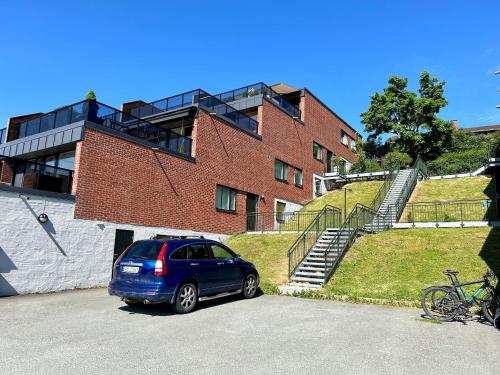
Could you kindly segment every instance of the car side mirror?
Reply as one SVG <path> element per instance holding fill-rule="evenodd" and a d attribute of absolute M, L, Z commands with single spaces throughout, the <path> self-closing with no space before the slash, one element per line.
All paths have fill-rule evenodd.
<path fill-rule="evenodd" d="M 234 258 L 236 260 L 241 260 L 241 256 L 238 254 L 236 254 Z"/>

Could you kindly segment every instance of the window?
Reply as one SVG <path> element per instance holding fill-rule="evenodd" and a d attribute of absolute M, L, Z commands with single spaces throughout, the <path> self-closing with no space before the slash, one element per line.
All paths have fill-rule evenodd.
<path fill-rule="evenodd" d="M 276 221 L 279 223 L 284 223 L 285 221 L 284 213 L 286 209 L 286 203 L 282 202 L 277 202 L 276 207 Z"/>
<path fill-rule="evenodd" d="M 348 141 L 348 137 L 346 133 L 342 130 L 341 131 L 341 142 L 342 144 L 347 146 L 349 145 Z"/>
<path fill-rule="evenodd" d="M 281 181 L 287 181 L 288 173 L 288 165 L 285 163 L 281 161 L 276 159 L 275 162 L 275 178 Z"/>
<path fill-rule="evenodd" d="M 188 246 L 188 255 L 189 259 L 198 260 L 206 260 L 210 259 L 210 256 L 207 247 L 203 244 L 193 244 Z"/>
<path fill-rule="evenodd" d="M 323 157 L 322 154 L 323 154 L 322 150 L 322 146 L 321 146 L 315 142 L 313 144 L 313 157 L 317 160 L 318 160 L 322 161 Z"/>
<path fill-rule="evenodd" d="M 147 241 L 142 241 L 136 242 L 131 246 L 128 249 L 123 259 L 134 259 L 155 260 L 157 259 L 161 249 L 164 243 L 157 241 L 151 241 L 145 240 Z"/>
<path fill-rule="evenodd" d="M 296 168 L 294 172 L 294 184 L 299 187 L 302 187 L 302 170 Z"/>
<path fill-rule="evenodd" d="M 351 150 L 354 151 L 356 150 L 356 144 L 355 140 L 351 140 L 350 143 Z"/>
<path fill-rule="evenodd" d="M 216 192 L 216 208 L 220 210 L 227 211 L 231 211 L 236 212 L 236 190 L 218 185 Z"/>
<path fill-rule="evenodd" d="M 187 246 L 184 246 L 176 250 L 170 255 L 170 259 L 177 260 L 186 260 L 187 258 Z"/>
<path fill-rule="evenodd" d="M 60 153 L 58 157 L 58 168 L 62 168 L 74 171 L 75 153 L 75 151 L 70 151 L 68 152 Z"/>
<path fill-rule="evenodd" d="M 230 253 L 229 251 L 222 247 L 218 245 L 210 245 L 213 255 L 215 259 L 220 260 L 232 259 L 236 256 L 235 255 Z"/>

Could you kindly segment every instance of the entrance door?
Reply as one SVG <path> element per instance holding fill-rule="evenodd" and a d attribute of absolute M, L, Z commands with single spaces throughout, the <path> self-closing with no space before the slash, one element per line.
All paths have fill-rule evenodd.
<path fill-rule="evenodd" d="M 247 223 L 246 228 L 247 226 L 247 231 L 256 231 L 257 229 L 257 219 L 258 199 L 258 195 L 250 194 L 252 193 L 247 193 L 246 205 Z"/>
<path fill-rule="evenodd" d="M 134 233 L 134 231 L 128 230 L 126 230 L 116 229 L 115 235 L 114 254 L 113 260 L 113 264 L 119 256 L 129 245 L 133 243 Z"/>

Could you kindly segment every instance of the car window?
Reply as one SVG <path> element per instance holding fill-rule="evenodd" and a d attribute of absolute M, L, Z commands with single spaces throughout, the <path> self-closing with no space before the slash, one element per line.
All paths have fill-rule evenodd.
<path fill-rule="evenodd" d="M 211 249 L 215 259 L 221 260 L 230 259 L 231 259 L 235 256 L 229 252 L 229 251 L 222 247 L 214 244 L 215 245 L 210 245 Z"/>
<path fill-rule="evenodd" d="M 177 260 L 186 260 L 187 258 L 187 246 L 182 246 L 176 250 L 170 255 L 170 259 Z"/>
<path fill-rule="evenodd" d="M 203 260 L 210 259 L 210 254 L 209 256 L 208 248 L 204 245 L 206 244 L 192 244 L 188 246 L 189 259 L 199 260 Z"/>
<path fill-rule="evenodd" d="M 127 250 L 122 259 L 138 259 L 155 260 L 158 256 L 163 243 L 156 241 L 139 241 L 132 244 Z"/>

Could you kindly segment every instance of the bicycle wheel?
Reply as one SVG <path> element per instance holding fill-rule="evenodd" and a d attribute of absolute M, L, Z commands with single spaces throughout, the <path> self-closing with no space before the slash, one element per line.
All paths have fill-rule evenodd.
<path fill-rule="evenodd" d="M 452 321 L 458 312 L 459 301 L 450 287 L 435 286 L 425 289 L 421 298 L 421 305 L 426 315 L 432 319 L 442 321 Z"/>
<path fill-rule="evenodd" d="M 486 320 L 488 320 L 491 324 L 495 326 L 495 316 L 497 320 L 497 324 L 500 324 L 500 318 L 497 314 L 499 307 L 499 302 L 496 296 L 494 296 L 490 291 L 483 299 L 481 305 L 483 314 Z"/>

